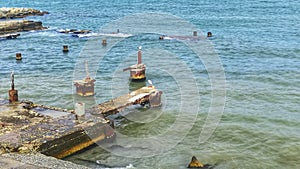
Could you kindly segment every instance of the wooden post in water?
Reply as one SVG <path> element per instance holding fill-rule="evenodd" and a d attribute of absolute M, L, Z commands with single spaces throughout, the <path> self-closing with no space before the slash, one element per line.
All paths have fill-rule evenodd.
<path fill-rule="evenodd" d="M 14 89 L 14 74 L 12 71 L 11 76 L 11 90 L 9 90 L 9 101 L 10 103 L 18 101 L 18 91 Z"/>

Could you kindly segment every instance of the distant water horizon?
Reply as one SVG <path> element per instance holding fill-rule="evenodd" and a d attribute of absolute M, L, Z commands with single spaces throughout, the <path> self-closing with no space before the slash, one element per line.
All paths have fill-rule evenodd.
<path fill-rule="evenodd" d="M 0 3 L 2 7 L 27 7 L 49 12 L 50 14 L 42 16 L 31 16 L 24 19 L 42 21 L 47 30 L 39 31 L 21 32 L 21 36 L 12 40 L 0 40 L 1 49 L 0 58 L 0 99 L 7 99 L 10 86 L 10 72 L 15 71 L 15 86 L 19 93 L 20 100 L 29 100 L 35 103 L 70 109 L 74 109 L 74 103 L 83 99 L 92 105 L 97 104 L 147 84 L 148 83 L 132 84 L 128 81 L 129 72 L 122 72 L 122 69 L 136 62 L 137 46 L 143 46 L 143 62 L 147 65 L 146 78 L 151 80 L 157 88 L 163 91 L 163 108 L 151 110 L 138 107 L 128 109 L 116 118 L 116 132 L 134 138 L 149 138 L 159 136 L 176 125 L 184 127 L 190 123 L 192 128 L 187 131 L 169 131 L 184 137 L 172 149 L 149 157 L 131 158 L 108 151 L 97 146 L 63 159 L 93 168 L 186 168 L 193 154 L 203 163 L 216 164 L 215 168 L 300 168 L 300 162 L 300 46 L 300 23 L 299 2 L 295 0 L 285 2 L 277 0 L 273 1 L 203 1 L 191 0 L 187 2 L 177 1 L 138 0 L 127 2 L 95 1 L 89 0 L 39 1 L 11 0 Z M 219 59 L 226 78 L 226 102 L 221 116 L 214 116 L 220 120 L 211 136 L 205 142 L 199 143 L 199 136 L 208 117 L 212 98 L 220 93 L 213 93 L 211 77 L 203 60 L 199 59 L 196 54 L 189 50 L 187 45 L 176 40 L 159 40 L 157 32 L 165 33 L 165 29 L 171 32 L 181 31 L 184 36 L 192 36 L 192 31 L 179 30 L 185 23 L 176 22 L 172 28 L 168 27 L 171 19 L 149 28 L 154 31 L 127 37 L 113 46 L 103 47 L 101 43 L 102 37 L 95 38 L 91 37 L 77 38 L 67 34 L 57 33 L 58 29 L 84 29 L 99 33 L 109 25 L 123 18 L 144 12 L 175 16 L 194 26 L 199 30 L 198 34 L 210 44 Z M 84 77 L 84 68 L 80 63 L 85 57 L 90 60 L 89 67 L 96 82 L 96 97 L 82 98 L 75 95 L 73 82 L 74 78 Z M 182 92 L 184 87 L 176 78 L 172 71 L 182 80 L 190 80 L 185 72 L 193 73 L 194 79 L 189 83 L 195 83 L 198 89 L 197 93 L 193 93 L 191 99 Z M 142 145 L 132 142 L 125 146 L 113 147 L 116 151 L 140 154 L 149 150 L 150 145 Z M 180 111 L 189 105 L 188 100 L 199 100 L 198 111 L 191 110 Z M 151 120 L 137 119 L 134 115 L 139 111 Z M 108 43 L 117 42 L 118 37 L 106 37 Z M 16 61 L 14 55 L 21 52 L 24 60 Z M 62 45 L 68 45 L 70 50 L 67 54 L 62 52 Z M 93 62 L 100 54 L 105 56 L 100 63 Z M 179 121 L 182 114 L 189 120 L 193 116 L 193 121 Z M 96 51 L 89 51 L 90 44 L 95 45 Z M 162 136 L 162 143 L 168 143 L 169 139 Z M 212 32 L 212 38 L 205 38 L 207 32 Z M 144 25 L 137 25 L 130 30 L 137 30 Z M 119 25 L 122 33 L 128 33 L 125 28 Z M 199 47 L 205 47 L 204 40 L 199 43 Z M 180 65 L 188 66 L 184 72 Z M 125 114 L 133 111 L 133 116 Z M 82 70 L 83 75 L 75 73 Z M 156 22 L 147 20 L 147 24 Z M 117 136 L 117 142 L 123 139 Z M 118 31 L 114 28 L 111 32 Z M 165 68 L 171 68 L 167 72 Z"/>

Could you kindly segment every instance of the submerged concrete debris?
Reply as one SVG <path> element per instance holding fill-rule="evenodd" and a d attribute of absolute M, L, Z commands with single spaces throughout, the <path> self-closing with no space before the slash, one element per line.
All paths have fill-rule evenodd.
<path fill-rule="evenodd" d="M 71 34 L 86 34 L 92 32 L 90 30 L 86 30 L 82 29 L 84 30 L 74 29 L 58 29 L 60 30 L 55 30 L 60 33 Z"/>
<path fill-rule="evenodd" d="M 143 106 L 147 104 L 151 107 L 157 107 L 161 105 L 161 96 L 162 92 L 157 90 L 153 85 L 144 87 L 124 95 L 118 97 L 106 102 L 100 104 L 96 107 L 94 108 L 96 113 L 97 112 L 98 112 L 104 116 L 104 117 L 118 113 L 127 107 L 133 105 L 139 104 Z"/>

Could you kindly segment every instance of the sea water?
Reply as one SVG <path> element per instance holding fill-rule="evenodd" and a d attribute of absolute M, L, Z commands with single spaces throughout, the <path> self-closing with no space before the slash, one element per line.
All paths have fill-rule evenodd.
<path fill-rule="evenodd" d="M 217 168 L 300 168 L 300 61 L 300 36 L 299 31 L 300 23 L 299 2 L 295 0 L 288 1 L 268 0 L 246 1 L 211 1 L 203 0 L 178 1 L 136 0 L 128 2 L 120 1 L 71 0 L 37 1 L 11 0 L 0 3 L 4 7 L 29 7 L 50 12 L 50 14 L 42 16 L 32 16 L 25 19 L 41 21 L 49 29 L 41 31 L 22 32 L 19 38 L 11 40 L 0 40 L 1 51 L 0 56 L 0 98 L 7 99 L 10 86 L 10 72 L 15 71 L 15 87 L 19 92 L 19 99 L 32 101 L 41 104 L 73 109 L 76 102 L 82 99 L 75 94 L 73 81 L 84 77 L 84 67 L 83 60 L 88 60 L 92 78 L 96 79 L 95 96 L 83 99 L 91 105 L 97 104 L 131 91 L 148 83 L 133 84 L 128 82 L 129 73 L 121 70 L 136 62 L 137 47 L 142 45 L 143 61 L 147 66 L 146 75 L 163 94 L 163 106 L 158 109 L 149 110 L 141 107 L 131 107 L 115 117 L 116 130 L 120 135 L 135 138 L 145 139 L 145 144 L 127 141 L 117 135 L 116 142 L 121 145 L 107 149 L 97 146 L 64 159 L 93 168 L 186 168 L 193 154 L 203 163 L 215 164 Z M 70 35 L 57 33 L 57 29 L 88 29 L 96 32 L 115 21 L 131 15 L 145 12 L 176 17 L 181 21 L 185 21 L 201 31 L 202 40 L 186 43 L 201 46 L 208 44 L 213 48 L 214 56 L 207 54 L 207 58 L 218 56 L 226 80 L 219 78 L 225 83 L 226 95 L 223 90 L 214 92 L 215 85 L 204 59 L 199 59 L 182 40 L 159 40 L 158 36 L 170 31 L 181 32 L 183 36 L 192 35 L 192 30 L 185 31 L 181 26 L 186 22 L 176 22 L 173 28 L 164 26 L 171 22 L 167 19 L 152 27 L 153 32 L 146 32 L 127 37 L 119 41 L 114 37 L 105 37 L 109 44 L 116 43 L 112 46 L 102 46 L 101 41 L 104 37 L 75 38 Z M 199 133 L 206 131 L 205 124 L 210 124 L 213 132 L 203 140 Z M 23 55 L 22 61 L 16 61 L 14 55 L 19 52 Z M 69 45 L 69 53 L 62 53 L 62 45 Z M 147 141 L 153 138 L 160 138 L 155 146 Z M 143 29 L 143 25 L 136 24 L 131 30 Z M 212 32 L 213 38 L 205 39 L 206 32 Z M 123 25 L 119 25 L 121 33 L 128 33 Z M 89 47 L 91 42 L 97 50 L 90 52 Z M 145 25 L 156 21 L 154 16 L 153 20 L 145 20 Z M 104 56 L 101 61 L 96 60 L 99 54 Z M 211 105 L 214 99 L 221 101 Z M 192 81 L 187 74 L 192 74 Z M 81 69 L 83 74 L 77 74 Z M 222 100 L 226 99 L 224 107 Z M 115 28 L 110 32 L 117 32 Z M 196 109 L 185 110 L 191 107 Z M 214 122 L 209 123 L 208 118 Z"/>

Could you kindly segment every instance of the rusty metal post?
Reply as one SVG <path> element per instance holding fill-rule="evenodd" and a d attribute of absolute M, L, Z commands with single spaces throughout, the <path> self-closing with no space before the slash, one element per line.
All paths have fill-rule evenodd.
<path fill-rule="evenodd" d="M 212 33 L 210 32 L 208 32 L 207 35 L 207 37 L 212 37 Z"/>
<path fill-rule="evenodd" d="M 16 90 L 14 90 L 14 74 L 12 71 L 11 76 L 11 90 L 9 90 L 9 100 L 10 104 L 11 102 L 15 102 L 18 101 L 18 91 Z"/>
<path fill-rule="evenodd" d="M 193 36 L 197 36 L 197 31 L 194 31 L 193 34 Z"/>
<path fill-rule="evenodd" d="M 141 47 L 139 47 L 138 54 L 138 64 L 141 64 L 142 62 L 142 54 Z"/>
<path fill-rule="evenodd" d="M 104 39 L 103 38 L 102 43 L 103 46 L 107 45 L 107 43 L 106 39 Z"/>
<path fill-rule="evenodd" d="M 22 57 L 21 53 L 16 53 L 16 60 L 22 60 Z"/>
<path fill-rule="evenodd" d="M 68 52 L 69 51 L 68 46 L 69 45 L 63 45 L 63 52 Z"/>

